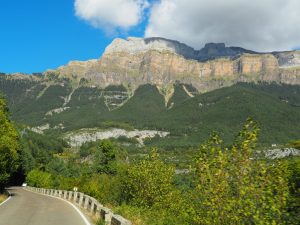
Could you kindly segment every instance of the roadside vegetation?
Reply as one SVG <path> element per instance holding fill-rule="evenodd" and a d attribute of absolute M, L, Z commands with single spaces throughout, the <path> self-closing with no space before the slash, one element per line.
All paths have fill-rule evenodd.
<path fill-rule="evenodd" d="M 0 193 L 0 204 L 8 198 L 8 195 L 6 193 L 2 193 L 1 195 Z"/>
<path fill-rule="evenodd" d="M 0 186 L 2 190 L 8 185 L 18 181 L 23 174 L 30 186 L 71 190 L 75 187 L 80 191 L 96 198 L 101 202 L 137 225 L 163 225 L 167 224 L 182 225 L 197 225 L 214 224 L 218 225 L 237 224 L 300 224 L 300 157 L 290 157 L 279 160 L 266 159 L 255 152 L 259 135 L 259 128 L 253 120 L 249 118 L 232 143 L 225 142 L 215 133 L 197 149 L 186 149 L 189 158 L 180 162 L 170 160 L 166 156 L 170 150 L 164 150 L 153 148 L 144 148 L 139 151 L 126 147 L 123 142 L 129 140 L 106 140 L 87 143 L 77 149 L 72 149 L 65 141 L 50 133 L 43 135 L 36 134 L 21 126 L 18 133 L 9 119 L 8 109 L 4 100 L 0 100 Z M 288 144 L 295 148 L 299 148 L 299 139 Z M 178 166 L 184 166 L 187 170 L 183 173 L 178 172 Z M 133 158 L 131 150 L 135 153 Z M 178 150 L 178 154 L 183 153 Z"/>
<path fill-rule="evenodd" d="M 4 192 L 4 189 L 9 182 L 15 172 L 19 169 L 20 165 L 20 158 L 21 150 L 19 140 L 19 136 L 17 131 L 12 123 L 9 119 L 9 112 L 5 100 L 0 98 L 0 194 Z"/>
<path fill-rule="evenodd" d="M 299 180 L 300 168 L 300 159 L 296 157 L 280 160 L 268 160 L 253 153 L 256 146 L 259 130 L 255 122 L 248 120 L 232 145 L 224 145 L 218 134 L 213 134 L 209 140 L 198 148 L 189 166 L 189 172 L 184 174 L 175 174 L 176 164 L 167 163 L 157 149 L 152 149 L 138 158 L 130 159 L 126 150 L 115 142 L 107 140 L 84 144 L 77 153 L 58 153 L 45 165 L 27 172 L 27 182 L 32 186 L 72 190 L 75 186 L 81 191 L 96 198 L 102 203 L 130 220 L 135 224 L 141 225 L 176 224 L 180 225 L 191 224 L 299 224 L 299 192 L 300 184 Z"/>

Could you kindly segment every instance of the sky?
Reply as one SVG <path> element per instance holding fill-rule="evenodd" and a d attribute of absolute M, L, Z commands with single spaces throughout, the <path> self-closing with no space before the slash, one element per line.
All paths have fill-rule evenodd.
<path fill-rule="evenodd" d="M 52 69 L 65 64 L 72 60 L 84 60 L 100 58 L 108 44 L 116 37 L 125 38 L 129 36 L 144 37 L 164 37 L 182 42 L 199 49 L 209 42 L 223 42 L 229 46 L 238 46 L 258 51 L 273 51 L 297 49 L 300 47 L 300 0 L 176 0 L 29 0 L 0 0 L 0 72 L 10 73 L 19 72 L 29 73 L 36 72 L 42 72 L 48 69 Z"/>

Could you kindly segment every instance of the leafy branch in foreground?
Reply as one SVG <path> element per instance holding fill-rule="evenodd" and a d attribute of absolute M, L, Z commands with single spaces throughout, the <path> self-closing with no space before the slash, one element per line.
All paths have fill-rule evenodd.
<path fill-rule="evenodd" d="M 9 114 L 7 106 L 5 100 L 0 98 L 0 193 L 1 193 L 11 177 L 11 176 L 17 169 L 19 165 L 19 156 L 20 152 L 19 137 L 17 132 L 13 125 L 9 119 Z"/>
<path fill-rule="evenodd" d="M 287 166 L 280 162 L 274 162 L 270 165 L 265 161 L 254 158 L 253 151 L 257 140 L 258 130 L 256 123 L 249 118 L 243 129 L 238 136 L 235 143 L 229 149 L 221 147 L 222 141 L 217 135 L 213 135 L 211 139 L 205 144 L 201 146 L 196 162 L 196 169 L 195 173 L 197 186 L 193 194 L 194 204 L 194 223 L 201 224 L 284 224 L 283 218 L 288 196 Z"/>

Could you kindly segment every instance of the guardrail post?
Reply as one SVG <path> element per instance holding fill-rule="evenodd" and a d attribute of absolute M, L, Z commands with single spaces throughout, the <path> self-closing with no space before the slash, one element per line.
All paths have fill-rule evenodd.
<path fill-rule="evenodd" d="M 103 205 L 98 202 L 96 204 L 96 214 L 95 214 L 97 219 L 101 217 L 100 212 L 101 214 L 101 210 L 103 207 Z"/>
<path fill-rule="evenodd" d="M 69 193 L 68 200 L 71 201 L 73 192 L 71 191 L 69 191 Z"/>
<path fill-rule="evenodd" d="M 67 196 L 68 192 L 66 191 L 64 191 L 64 199 L 67 199 Z"/>
<path fill-rule="evenodd" d="M 102 207 L 100 214 L 100 216 L 105 222 L 105 224 L 109 224 L 111 223 L 111 219 L 113 214 L 111 210 L 105 207 Z"/>
<path fill-rule="evenodd" d="M 96 201 L 94 198 L 91 198 L 91 202 L 92 200 L 91 205 L 90 211 L 93 215 L 95 212 L 96 203 L 95 205 Z"/>
<path fill-rule="evenodd" d="M 62 198 L 62 190 L 59 190 L 59 198 Z"/>
<path fill-rule="evenodd" d="M 118 215 L 113 215 L 111 219 L 111 225 L 131 225 L 133 224 L 129 221 L 123 218 L 122 216 Z"/>
<path fill-rule="evenodd" d="M 87 209 L 88 208 L 89 200 L 89 196 L 85 195 L 84 194 L 85 199 L 84 204 L 84 209 Z"/>
<path fill-rule="evenodd" d="M 76 204 L 78 192 L 74 192 L 74 195 L 73 202 L 75 202 Z"/>
<path fill-rule="evenodd" d="M 83 203 L 83 198 L 84 194 L 83 193 L 79 193 L 80 196 L 79 203 L 78 203 L 81 208 Z"/>

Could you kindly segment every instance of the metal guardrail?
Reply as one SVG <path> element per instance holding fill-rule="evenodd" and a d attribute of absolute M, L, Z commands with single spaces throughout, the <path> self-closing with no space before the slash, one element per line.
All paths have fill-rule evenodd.
<path fill-rule="evenodd" d="M 85 194 L 84 193 L 71 191 L 61 190 L 49 189 L 39 188 L 27 186 L 25 189 L 28 190 L 46 195 L 52 196 L 67 200 L 74 203 L 78 206 L 89 212 L 92 215 L 98 217 L 104 221 L 105 221 L 105 224 L 110 225 L 132 225 L 132 223 L 128 220 L 119 215 L 114 214 L 112 210 L 103 206 L 103 205 L 99 203 L 96 199 Z"/>

